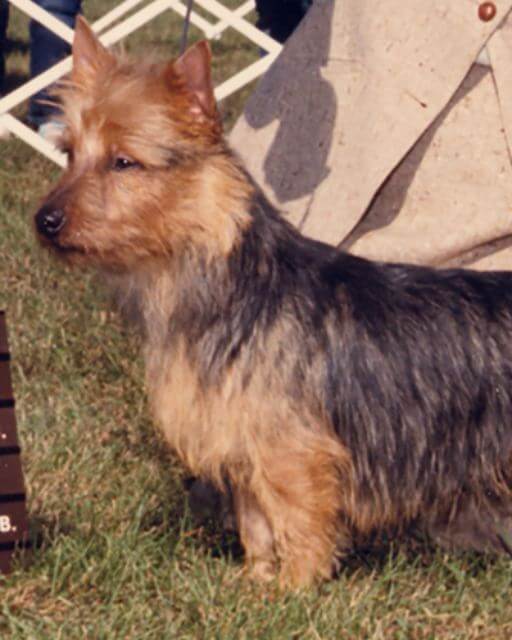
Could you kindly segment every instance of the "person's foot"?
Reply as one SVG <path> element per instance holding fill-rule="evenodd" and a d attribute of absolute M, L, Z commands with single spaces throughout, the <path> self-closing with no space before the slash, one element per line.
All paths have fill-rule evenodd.
<path fill-rule="evenodd" d="M 56 120 L 49 120 L 43 123 L 38 127 L 38 131 L 39 135 L 47 141 L 55 146 L 62 136 L 65 128 L 64 124 Z"/>

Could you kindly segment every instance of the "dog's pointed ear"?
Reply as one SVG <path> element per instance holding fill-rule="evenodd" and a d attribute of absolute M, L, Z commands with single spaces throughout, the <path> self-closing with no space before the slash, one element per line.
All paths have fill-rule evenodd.
<path fill-rule="evenodd" d="M 77 82 L 83 82 L 88 80 L 95 75 L 98 69 L 113 63 L 114 59 L 113 55 L 102 45 L 87 22 L 82 16 L 78 16 L 75 25 L 75 31 L 72 49 L 73 64 L 72 73 L 72 79 Z"/>
<path fill-rule="evenodd" d="M 217 118 L 217 112 L 216 103 L 211 73 L 211 60 L 212 56 L 209 43 L 205 40 L 195 44 L 185 51 L 185 53 L 172 63 L 173 70 L 183 79 L 188 89 L 194 96 L 200 110 L 197 111 L 197 115 L 201 115 L 201 113 L 209 118 Z"/>

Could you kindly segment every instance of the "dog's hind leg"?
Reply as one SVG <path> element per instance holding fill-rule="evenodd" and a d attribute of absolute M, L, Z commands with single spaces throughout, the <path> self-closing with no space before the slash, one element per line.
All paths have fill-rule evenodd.
<path fill-rule="evenodd" d="M 476 494 L 466 491 L 452 500 L 453 505 L 450 513 L 441 513 L 426 526 L 427 532 L 437 543 L 446 548 L 451 549 L 473 550 L 481 552 L 492 552 L 512 554 L 512 498 L 509 491 L 501 495 L 490 490 L 480 491 Z"/>

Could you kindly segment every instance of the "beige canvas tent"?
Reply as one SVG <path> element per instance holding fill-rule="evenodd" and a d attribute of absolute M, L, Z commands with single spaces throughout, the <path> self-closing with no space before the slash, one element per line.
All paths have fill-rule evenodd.
<path fill-rule="evenodd" d="M 480 3 L 472 0 L 407 0 L 317 0 L 270 70 L 256 88 L 230 138 L 233 145 L 271 198 L 305 234 L 372 258 L 444 265 L 456 264 L 481 268 L 512 268 L 512 0 Z"/>

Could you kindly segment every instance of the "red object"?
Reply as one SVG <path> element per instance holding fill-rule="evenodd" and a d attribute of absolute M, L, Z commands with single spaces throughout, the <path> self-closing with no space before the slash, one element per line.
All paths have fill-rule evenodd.
<path fill-rule="evenodd" d="M 491 21 L 496 15 L 497 11 L 496 5 L 492 2 L 484 2 L 479 5 L 478 11 L 478 15 L 481 20 L 485 22 Z"/>

